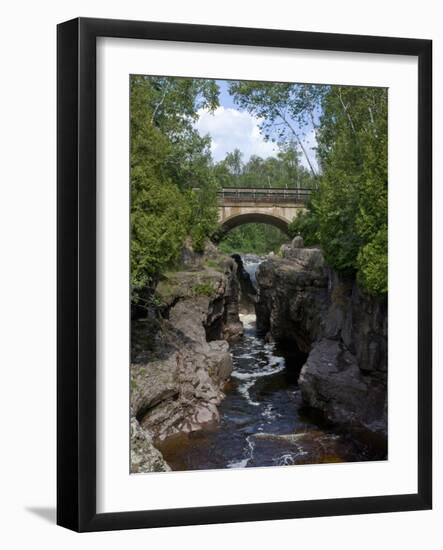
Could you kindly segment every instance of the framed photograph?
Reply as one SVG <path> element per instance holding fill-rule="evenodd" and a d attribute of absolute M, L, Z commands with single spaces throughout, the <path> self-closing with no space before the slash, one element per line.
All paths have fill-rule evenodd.
<path fill-rule="evenodd" d="M 432 43 L 428 40 L 81 18 L 58 25 L 58 385 L 58 490 L 57 523 L 77 532 L 431 509 L 432 503 L 432 288 L 432 146 Z"/>

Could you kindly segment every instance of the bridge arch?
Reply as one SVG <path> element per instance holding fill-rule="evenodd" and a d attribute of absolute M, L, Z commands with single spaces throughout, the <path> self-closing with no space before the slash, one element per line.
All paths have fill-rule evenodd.
<path fill-rule="evenodd" d="M 306 209 L 311 190 L 302 188 L 224 188 L 218 192 L 218 218 L 220 225 L 220 229 L 214 237 L 216 241 L 223 237 L 228 232 L 238 226 L 250 223 L 262 223 L 275 226 L 287 234 L 289 223 L 302 211 Z"/>
<path fill-rule="evenodd" d="M 221 228 L 220 230 L 221 236 L 225 236 L 231 230 L 242 225 L 253 223 L 261 223 L 271 225 L 277 228 L 288 235 L 288 220 L 271 213 L 253 212 L 249 212 L 247 213 L 240 213 L 226 218 L 221 224 Z"/>

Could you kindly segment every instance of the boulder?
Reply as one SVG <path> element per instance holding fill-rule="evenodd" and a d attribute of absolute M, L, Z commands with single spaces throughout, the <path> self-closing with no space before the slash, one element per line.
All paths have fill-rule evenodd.
<path fill-rule="evenodd" d="M 257 280 L 259 287 L 259 299 L 256 305 L 257 323 L 257 331 L 264 336 L 270 332 L 274 341 L 296 341 L 299 350 L 307 353 L 310 349 L 311 343 L 321 335 L 324 316 L 328 306 L 327 278 L 322 269 L 308 269 L 305 263 L 297 260 L 281 259 L 275 258 L 262 263 L 257 273 Z M 297 249 L 303 251 L 308 249 Z"/>
<path fill-rule="evenodd" d="M 171 469 L 164 459 L 160 451 L 153 445 L 152 438 L 148 431 L 142 429 L 136 418 L 132 417 L 130 426 L 131 430 L 131 473 L 142 473 L 155 472 L 170 471 Z"/>
<path fill-rule="evenodd" d="M 259 299 L 256 306 L 258 331 L 277 342 L 294 343 L 300 351 L 309 354 L 298 381 L 306 404 L 321 410 L 329 420 L 336 424 L 363 434 L 374 434 L 386 443 L 387 423 L 387 300 L 366 295 L 359 287 L 354 276 L 336 273 L 325 264 L 321 250 L 317 248 L 294 248 L 285 246 L 282 258 L 272 258 L 262 263 L 258 272 Z"/>
<path fill-rule="evenodd" d="M 187 317 L 186 331 L 178 333 L 182 335 L 178 342 L 174 340 L 174 345 L 178 348 L 163 359 L 144 364 L 131 365 L 131 405 L 143 428 L 148 429 L 155 439 L 162 440 L 176 433 L 199 430 L 209 422 L 213 423 L 218 420 L 217 407 L 224 397 L 223 388 L 232 371 L 232 360 L 227 341 L 205 341 L 202 320 L 195 316 Z M 182 328 L 183 319 L 178 317 L 178 326 L 171 325 L 171 319 L 167 330 Z M 195 312 L 191 305 L 185 309 L 190 313 Z M 172 332 L 177 339 L 177 332 Z"/>
<path fill-rule="evenodd" d="M 154 444 L 176 434 L 199 430 L 208 425 L 215 425 L 219 420 L 218 407 L 224 397 L 223 389 L 232 371 L 232 361 L 228 342 L 222 339 L 241 334 L 243 329 L 238 316 L 238 285 L 235 262 L 229 257 L 224 263 L 218 258 L 211 261 L 211 266 L 201 271 L 174 272 L 163 280 L 159 293 L 167 307 L 165 311 L 168 318 L 161 320 L 156 339 L 157 349 L 152 351 L 150 356 L 140 353 L 131 366 L 131 408 L 142 429 L 149 433 Z M 216 265 L 224 266 L 220 269 L 214 269 Z"/>
<path fill-rule="evenodd" d="M 241 256 L 237 254 L 233 254 L 232 257 L 237 266 L 237 278 L 239 282 L 240 290 L 241 307 L 243 312 L 254 313 L 254 305 L 257 300 L 257 291 L 248 272 L 245 268 Z"/>
<path fill-rule="evenodd" d="M 179 352 L 175 352 L 165 359 L 151 362 L 146 364 L 135 364 L 131 365 L 131 405 L 139 418 L 147 411 L 160 403 L 175 397 L 179 394 L 179 372 L 181 357 Z"/>
<path fill-rule="evenodd" d="M 322 339 L 314 345 L 300 374 L 299 385 L 304 399 L 310 405 L 323 411 L 331 421 L 351 430 L 376 432 L 386 435 L 387 420 L 386 415 L 386 389 L 381 381 L 377 381 L 363 373 L 358 364 L 356 357 L 345 348 L 342 343 L 336 340 Z"/>
<path fill-rule="evenodd" d="M 292 247 L 294 246 L 282 245 L 281 256 L 285 259 L 296 261 L 306 270 L 321 271 L 325 268 L 325 264 L 322 251 L 318 248 L 312 247 L 313 248 Z"/>
<path fill-rule="evenodd" d="M 295 249 L 303 248 L 304 247 L 304 243 L 303 238 L 299 235 L 298 235 L 294 237 L 291 243 L 292 248 Z"/>

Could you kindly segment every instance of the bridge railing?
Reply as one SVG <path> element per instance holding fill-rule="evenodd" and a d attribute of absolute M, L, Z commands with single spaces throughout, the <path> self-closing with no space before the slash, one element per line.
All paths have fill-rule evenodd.
<path fill-rule="evenodd" d="M 289 203 L 301 203 L 305 204 L 308 200 L 312 190 L 307 188 L 223 188 L 218 194 L 219 203 L 222 203 L 226 201 L 241 202 L 249 201 L 260 202 Z"/>

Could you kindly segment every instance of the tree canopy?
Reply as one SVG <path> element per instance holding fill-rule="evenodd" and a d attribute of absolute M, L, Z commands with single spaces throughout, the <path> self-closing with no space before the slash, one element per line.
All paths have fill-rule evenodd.
<path fill-rule="evenodd" d="M 388 191 L 387 168 L 387 90 L 382 88 L 332 87 L 322 102 L 323 113 L 320 120 L 318 136 L 318 153 L 322 171 L 318 190 L 312 197 L 309 213 L 295 220 L 291 227 L 293 234 L 301 233 L 309 243 L 319 243 L 324 250 L 326 259 L 336 270 L 356 272 L 361 285 L 373 294 L 387 293 L 387 264 L 388 244 L 387 233 Z"/>
<path fill-rule="evenodd" d="M 203 107 L 214 109 L 218 104 L 218 88 L 214 81 L 207 80 L 157 77 L 131 76 L 131 235 L 131 283 L 134 300 L 140 289 L 153 283 L 160 273 L 175 262 L 180 252 L 185 237 L 190 233 L 195 241 L 196 248 L 202 247 L 204 239 L 215 230 L 217 223 L 215 196 L 216 183 L 213 175 L 209 139 L 200 136 L 194 127 L 198 109 Z M 196 193 L 193 188 L 200 188 Z"/>
<path fill-rule="evenodd" d="M 237 104 L 258 118 L 264 135 L 268 139 L 280 144 L 295 144 L 304 156 L 312 176 L 311 185 L 315 188 L 308 212 L 298 217 L 291 225 L 292 234 L 302 233 L 308 243 L 320 244 L 330 265 L 340 271 L 355 272 L 363 287 L 373 294 L 384 294 L 387 290 L 387 91 L 383 88 L 351 87 L 281 83 L 235 81 L 230 83 L 230 91 Z M 307 129 L 315 134 L 317 145 L 317 167 L 316 169 L 303 140 Z"/>
<path fill-rule="evenodd" d="M 295 144 L 301 151 L 306 160 L 312 175 L 317 177 L 317 171 L 303 139 L 305 131 L 309 128 L 315 133 L 318 127 L 319 110 L 322 99 L 330 87 L 323 85 L 238 81 L 232 81 L 229 89 L 237 104 L 261 120 L 260 127 L 265 138 L 287 147 L 288 144 Z"/>
<path fill-rule="evenodd" d="M 310 188 L 314 185 L 313 178 L 309 171 L 301 163 L 301 154 L 292 142 L 283 147 L 283 145 L 275 157 L 268 157 L 264 159 L 256 155 L 251 156 L 247 162 L 243 162 L 242 152 L 237 149 L 230 153 L 221 161 L 215 165 L 214 172 L 220 187 L 244 187 L 248 188 L 259 187 L 270 187 L 283 188 L 287 187 Z"/>
<path fill-rule="evenodd" d="M 291 234 L 302 234 L 307 244 L 320 244 L 328 263 L 337 270 L 355 273 L 363 287 L 375 295 L 387 292 L 387 89 L 281 83 L 230 81 L 229 91 L 237 106 L 256 117 L 263 137 L 277 144 L 278 152 L 267 159 L 256 156 L 244 159 L 241 150 L 234 149 L 218 162 L 214 162 L 211 153 L 211 136 L 200 136 L 196 128 L 200 108 L 212 111 L 219 105 L 219 88 L 214 80 L 133 75 L 130 82 L 131 134 L 131 282 L 134 301 L 142 288 L 154 285 L 160 274 L 177 262 L 185 237 L 191 236 L 195 250 L 202 250 L 205 242 L 217 230 L 217 191 L 224 187 L 306 187 L 314 189 L 308 211 L 296 218 L 290 226 Z M 274 227 L 253 224 L 235 228 L 220 245 L 225 251 L 265 253 L 277 249 L 287 238 Z M 315 153 L 307 145 L 308 136 L 316 146 Z"/>

